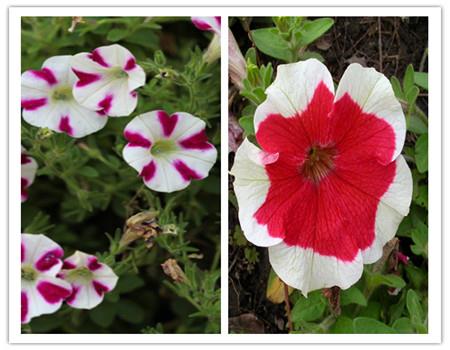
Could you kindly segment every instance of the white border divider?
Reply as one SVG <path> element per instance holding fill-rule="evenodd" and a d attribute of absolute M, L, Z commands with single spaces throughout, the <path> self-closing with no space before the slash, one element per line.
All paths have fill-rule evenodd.
<path fill-rule="evenodd" d="M 441 7 L 292 7 L 281 6 L 259 7 L 239 6 L 239 1 L 233 1 L 234 6 L 127 7 L 9 7 L 9 136 L 9 208 L 8 271 L 9 315 L 9 343 L 17 343 L 146 344 L 152 343 L 167 344 L 194 343 L 256 343 L 263 344 L 284 343 L 288 344 L 299 343 L 440 343 L 442 322 L 441 281 L 442 261 L 441 257 L 442 247 L 441 213 L 442 209 L 442 181 L 441 174 L 442 146 L 441 133 L 442 127 L 441 90 L 442 86 L 441 49 Z M 429 330 L 429 334 L 388 334 L 384 335 L 364 334 L 292 334 L 272 335 L 228 334 L 228 140 L 228 43 L 227 22 L 229 16 L 428 16 L 429 20 L 429 135 Z M 20 255 L 21 203 L 19 199 L 20 160 L 20 139 L 21 109 L 20 104 L 21 16 L 191 16 L 222 16 L 221 119 L 221 189 L 222 193 L 221 206 L 221 242 L 222 246 L 221 267 L 221 303 L 222 307 L 221 326 L 221 334 L 82 334 L 21 334 L 20 309 Z M 111 0 L 112 5 L 118 2 Z"/>

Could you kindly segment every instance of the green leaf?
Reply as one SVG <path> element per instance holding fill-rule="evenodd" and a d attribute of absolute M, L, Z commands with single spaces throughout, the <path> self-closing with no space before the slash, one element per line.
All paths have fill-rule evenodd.
<path fill-rule="evenodd" d="M 423 89 L 427 91 L 428 91 L 428 73 L 424 72 L 414 72 L 414 83 Z"/>
<path fill-rule="evenodd" d="M 264 28 L 253 30 L 251 32 L 251 36 L 253 41 L 258 49 L 262 52 L 272 57 L 285 61 L 291 61 L 291 52 L 289 48 L 288 43 L 281 38 L 276 28 L 272 27 L 273 28 Z"/>
<path fill-rule="evenodd" d="M 308 298 L 301 296 L 295 304 L 292 310 L 292 321 L 297 324 L 301 323 L 303 321 L 309 322 L 317 320 L 321 318 L 326 308 L 327 302 L 321 291 L 316 291 L 309 294 Z"/>
<path fill-rule="evenodd" d="M 353 325 L 354 333 L 365 334 L 395 334 L 396 330 L 377 320 L 372 318 L 362 317 L 358 317 L 353 320 Z"/>
<path fill-rule="evenodd" d="M 350 334 L 354 333 L 353 326 L 353 321 L 351 318 L 344 316 L 340 316 L 336 321 L 330 328 L 330 333 L 335 334 Z"/>
<path fill-rule="evenodd" d="M 105 301 L 103 303 L 88 312 L 91 320 L 99 326 L 105 328 L 109 327 L 113 323 L 116 313 L 116 305 Z"/>
<path fill-rule="evenodd" d="M 109 41 L 116 42 L 122 39 L 127 36 L 127 30 L 119 28 L 114 28 L 108 32 L 106 39 Z"/>
<path fill-rule="evenodd" d="M 330 29 L 334 25 L 334 20 L 330 18 L 320 18 L 315 20 L 305 22 L 300 32 L 298 43 L 299 46 L 304 47 L 308 45 L 313 42 L 320 37 Z"/>
<path fill-rule="evenodd" d="M 407 317 L 403 317 L 398 319 L 393 323 L 392 327 L 399 333 L 402 334 L 411 334 L 415 333 L 414 330 L 414 328 L 410 320 L 411 319 L 405 318 Z"/>
<path fill-rule="evenodd" d="M 418 331 L 422 331 L 424 326 L 423 327 L 424 314 L 419 297 L 415 291 L 411 289 L 409 290 L 408 290 L 406 303 L 407 309 L 409 313 L 411 322 Z"/>
<path fill-rule="evenodd" d="M 239 119 L 239 123 L 244 130 L 246 135 L 251 135 L 255 134 L 254 128 L 253 117 L 251 116 L 244 116 L 246 117 L 242 117 Z"/>
<path fill-rule="evenodd" d="M 414 69 L 412 64 L 409 64 L 407 67 L 403 80 L 403 91 L 404 91 L 406 95 L 410 89 L 414 86 Z"/>
<path fill-rule="evenodd" d="M 416 165 L 419 172 L 422 173 L 426 172 L 428 169 L 428 133 L 425 133 L 420 136 L 417 140 L 417 141 L 415 145 L 415 153 Z"/>
<path fill-rule="evenodd" d="M 428 127 L 424 120 L 416 113 L 413 111 L 410 115 L 408 129 L 410 131 L 420 135 L 428 132 Z"/>
<path fill-rule="evenodd" d="M 406 284 L 404 280 L 399 276 L 392 274 L 382 275 L 384 274 L 378 273 L 372 273 L 367 271 L 367 283 L 369 284 L 371 289 L 375 289 L 377 287 L 381 285 L 384 285 L 395 288 L 401 288 L 405 287 Z"/>
<path fill-rule="evenodd" d="M 422 185 L 420 186 L 419 186 L 417 195 L 414 199 L 414 203 L 424 208 L 428 208 L 428 186 L 426 185 Z"/>
<path fill-rule="evenodd" d="M 411 247 L 412 252 L 417 255 L 422 255 L 426 257 L 427 256 L 428 242 L 428 227 L 422 222 L 420 222 L 411 232 L 411 236 L 414 243 Z"/>
<path fill-rule="evenodd" d="M 400 81 L 394 76 L 392 76 L 390 80 L 395 96 L 399 99 L 404 99 L 404 96 Z"/>
<path fill-rule="evenodd" d="M 99 176 L 100 175 L 96 169 L 90 166 L 84 166 L 78 170 L 78 173 L 81 175 L 85 177 L 94 178 Z"/>
<path fill-rule="evenodd" d="M 128 274 L 120 277 L 116 287 L 113 292 L 117 292 L 119 294 L 124 294 L 129 293 L 142 287 L 145 285 L 145 281 L 139 276 L 135 274 Z"/>
<path fill-rule="evenodd" d="M 117 316 L 126 321 L 130 323 L 137 324 L 142 323 L 145 317 L 145 314 L 141 307 L 136 303 L 130 300 L 122 299 L 116 306 Z"/>
<path fill-rule="evenodd" d="M 413 86 L 408 90 L 406 92 L 406 99 L 408 103 L 410 108 L 412 108 L 413 107 L 420 92 L 418 87 L 417 86 Z"/>
<path fill-rule="evenodd" d="M 363 306 L 367 306 L 367 301 L 364 295 L 356 286 L 352 286 L 352 287 L 346 290 L 341 291 L 340 301 L 343 306 L 351 304 L 355 304 Z"/>

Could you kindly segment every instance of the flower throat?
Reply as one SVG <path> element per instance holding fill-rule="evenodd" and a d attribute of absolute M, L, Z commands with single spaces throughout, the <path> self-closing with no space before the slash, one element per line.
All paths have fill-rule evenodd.
<path fill-rule="evenodd" d="M 303 176 L 315 183 L 319 183 L 323 178 L 325 178 L 334 167 L 334 161 L 337 154 L 336 148 L 332 145 L 329 146 L 313 145 L 307 151 L 306 159 L 300 167 L 300 171 Z"/>

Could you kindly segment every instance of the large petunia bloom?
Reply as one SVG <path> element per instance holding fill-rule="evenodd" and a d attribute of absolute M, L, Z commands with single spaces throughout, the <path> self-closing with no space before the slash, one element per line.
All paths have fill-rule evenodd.
<path fill-rule="evenodd" d="M 44 62 L 41 70 L 29 70 L 23 73 L 21 78 L 22 92 L 21 103 L 23 110 L 22 114 L 25 121 L 34 126 L 41 127 L 46 127 L 57 132 L 63 132 L 73 137 L 77 138 L 82 137 L 95 132 L 103 128 L 108 119 L 92 110 L 87 109 L 76 102 L 72 93 L 72 87 L 76 80 L 75 74 L 71 71 L 70 64 L 72 56 L 55 56 L 48 59 Z"/>
<path fill-rule="evenodd" d="M 73 71 L 78 78 L 73 87 L 73 93 L 76 101 L 85 107 L 91 110 L 96 111 L 100 114 L 113 117 L 128 116 L 134 111 L 137 105 L 138 94 L 135 90 L 145 84 L 145 73 L 141 66 L 136 64 L 136 59 L 128 49 L 117 44 L 100 47 L 94 50 L 90 53 L 80 53 L 74 56 L 71 62 Z"/>
<path fill-rule="evenodd" d="M 65 259 L 63 267 L 58 276 L 71 284 L 72 288 L 72 293 L 66 300 L 67 304 L 74 308 L 85 309 L 91 309 L 101 303 L 104 297 L 105 293 L 112 291 L 115 287 L 119 278 L 110 267 L 105 264 L 98 261 L 97 257 L 78 251 L 71 256 Z"/>
<path fill-rule="evenodd" d="M 162 192 L 172 192 L 186 188 L 191 181 L 206 178 L 217 157 L 217 152 L 214 146 L 208 142 L 205 130 L 205 122 L 189 113 L 179 112 L 169 115 L 161 109 L 139 115 L 132 120 L 125 128 L 124 135 L 128 142 L 123 151 L 123 157 L 128 164 L 138 171 L 144 182 L 151 189 Z"/>
<path fill-rule="evenodd" d="M 28 199 L 28 189 L 34 181 L 37 169 L 37 163 L 34 158 L 28 156 L 24 147 L 22 145 L 21 154 L 21 201 L 23 202 Z"/>
<path fill-rule="evenodd" d="M 276 81 L 266 90 L 267 98 L 256 110 L 254 120 L 257 140 L 262 151 L 246 139 L 237 151 L 231 174 L 235 176 L 234 188 L 239 204 L 239 219 L 247 239 L 258 246 L 269 247 L 269 259 L 274 270 L 285 283 L 300 290 L 306 295 L 309 291 L 334 286 L 347 289 L 361 277 L 364 264 L 373 263 L 381 257 L 383 245 L 394 236 L 401 221 L 408 213 L 412 195 L 412 175 L 401 153 L 406 133 L 405 120 L 401 106 L 395 97 L 388 78 L 372 68 L 364 68 L 358 64 L 351 64 L 344 73 L 335 95 L 332 77 L 324 65 L 314 58 L 306 61 L 278 66 Z"/>
<path fill-rule="evenodd" d="M 33 318 L 45 314 L 49 314 L 58 310 L 61 306 L 64 300 L 71 294 L 72 290 L 70 284 L 63 280 L 56 277 L 63 264 L 62 260 L 63 252 L 62 248 L 57 244 L 47 237 L 41 234 L 22 234 L 21 241 L 21 323 L 27 323 Z"/>

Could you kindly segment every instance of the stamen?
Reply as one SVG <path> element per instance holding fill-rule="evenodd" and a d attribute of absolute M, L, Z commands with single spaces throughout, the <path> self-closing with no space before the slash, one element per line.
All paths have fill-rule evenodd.
<path fill-rule="evenodd" d="M 22 265 L 21 270 L 21 279 L 27 281 L 33 281 L 37 279 L 38 273 L 31 265 Z"/>
<path fill-rule="evenodd" d="M 303 176 L 315 183 L 319 183 L 322 179 L 328 175 L 330 171 L 334 168 L 334 161 L 337 154 L 336 148 L 332 145 L 325 146 L 317 145 L 312 145 L 307 151 L 307 156 L 304 162 L 300 167 L 300 171 Z"/>
<path fill-rule="evenodd" d="M 152 155 L 157 156 L 170 153 L 174 151 L 176 151 L 177 147 L 175 143 L 171 140 L 160 140 L 155 142 L 150 151 Z"/>
<path fill-rule="evenodd" d="M 55 88 L 52 93 L 52 99 L 55 101 L 67 101 L 73 99 L 72 91 L 72 87 L 70 86 L 62 86 Z"/>

